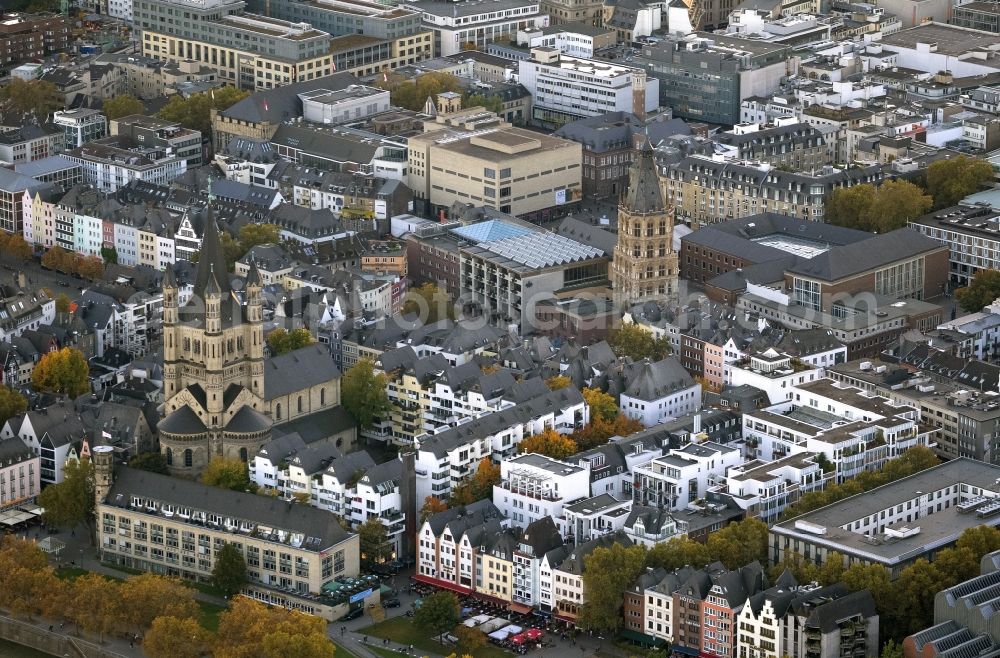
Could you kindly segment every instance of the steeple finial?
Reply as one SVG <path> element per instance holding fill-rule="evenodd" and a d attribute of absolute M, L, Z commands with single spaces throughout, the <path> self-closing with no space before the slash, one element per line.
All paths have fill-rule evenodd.
<path fill-rule="evenodd" d="M 210 204 L 215 201 L 215 197 L 212 191 L 213 178 L 210 174 L 207 178 L 207 199 Z"/>

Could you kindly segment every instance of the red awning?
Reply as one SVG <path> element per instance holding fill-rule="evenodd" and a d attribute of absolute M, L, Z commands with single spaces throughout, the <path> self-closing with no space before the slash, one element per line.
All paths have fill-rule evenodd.
<path fill-rule="evenodd" d="M 530 613 L 534 609 L 530 606 L 516 603 L 510 603 L 508 607 L 510 611 L 520 614 L 526 614 Z"/>
<path fill-rule="evenodd" d="M 509 605 L 509 602 L 503 599 L 486 594 L 482 592 L 474 591 L 470 593 L 473 597 L 486 602 L 498 604 L 502 606 L 506 606 Z"/>
<path fill-rule="evenodd" d="M 471 588 L 464 587 L 453 582 L 435 578 L 420 574 L 414 574 L 413 579 L 422 583 L 463 594 L 471 594 L 472 592 Z"/>

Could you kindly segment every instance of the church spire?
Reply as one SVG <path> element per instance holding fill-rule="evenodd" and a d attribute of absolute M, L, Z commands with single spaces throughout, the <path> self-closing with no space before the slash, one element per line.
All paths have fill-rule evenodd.
<path fill-rule="evenodd" d="M 630 172 L 628 189 L 622 200 L 623 206 L 627 211 L 638 214 L 646 214 L 664 212 L 666 208 L 662 193 L 654 159 L 654 153 L 648 135 L 642 141 L 638 154 L 631 167 Z"/>
<path fill-rule="evenodd" d="M 203 297 L 211 274 L 214 272 L 221 293 L 225 294 L 229 292 L 229 278 L 218 226 L 215 220 L 213 208 L 214 197 L 209 186 L 209 201 L 207 207 L 199 262 L 194 292 L 196 296 Z"/>

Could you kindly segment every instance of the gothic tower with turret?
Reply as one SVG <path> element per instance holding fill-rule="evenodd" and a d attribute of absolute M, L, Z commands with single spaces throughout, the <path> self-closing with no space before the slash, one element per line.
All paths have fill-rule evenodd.
<path fill-rule="evenodd" d="M 195 475 L 214 457 L 249 459 L 270 439 L 272 422 L 264 412 L 264 345 L 261 277 L 255 263 L 251 265 L 242 299 L 233 291 L 210 201 L 206 217 L 201 253 L 191 297 L 183 306 L 179 302 L 179 288 L 172 268 L 168 266 L 163 283 L 164 418 L 158 425 L 161 450 L 174 474 Z"/>
<path fill-rule="evenodd" d="M 628 187 L 620 200 L 618 212 L 618 234 L 611 274 L 614 296 L 621 310 L 644 300 L 660 301 L 677 297 L 678 256 L 673 247 L 674 214 L 667 205 L 661 187 L 652 148 L 648 140 L 644 138 L 637 157 L 631 166 Z"/>

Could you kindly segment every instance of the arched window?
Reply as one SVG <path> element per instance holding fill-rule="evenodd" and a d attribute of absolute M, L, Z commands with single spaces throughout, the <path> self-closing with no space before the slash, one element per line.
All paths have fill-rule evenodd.
<path fill-rule="evenodd" d="M 167 448 L 166 453 L 166 462 L 168 466 L 174 465 L 173 464 L 173 455 L 172 450 L 171 448 Z"/>
<path fill-rule="evenodd" d="M 282 417 L 281 403 L 277 403 L 275 406 L 275 416 L 276 420 L 280 420 Z"/>
<path fill-rule="evenodd" d="M 240 447 L 239 454 L 240 460 L 245 463 L 248 461 L 248 454 L 247 450 L 245 447 L 241 448 Z"/>
<path fill-rule="evenodd" d="M 303 409 L 303 401 L 302 396 L 298 396 L 297 399 L 297 413 L 302 413 Z"/>
<path fill-rule="evenodd" d="M 184 466 L 189 467 L 193 466 L 193 453 L 192 449 L 185 449 L 184 454 Z"/>
<path fill-rule="evenodd" d="M 321 406 L 325 405 L 326 404 L 325 397 L 326 397 L 325 392 L 325 388 L 324 388 L 320 390 L 320 402 Z"/>

